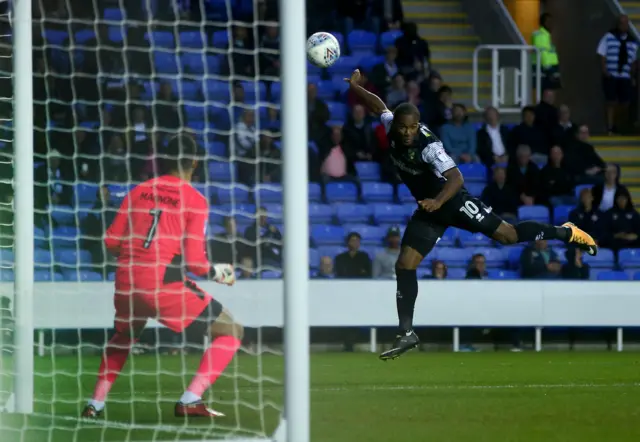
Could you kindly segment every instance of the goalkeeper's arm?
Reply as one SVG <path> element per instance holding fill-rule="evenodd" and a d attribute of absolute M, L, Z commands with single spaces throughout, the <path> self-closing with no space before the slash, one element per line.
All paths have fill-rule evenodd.
<path fill-rule="evenodd" d="M 389 112 L 385 103 L 376 95 L 368 91 L 360 85 L 360 79 L 361 75 L 359 70 L 357 68 L 352 74 L 350 78 L 345 78 L 345 81 L 350 84 L 350 88 L 363 103 L 368 110 L 379 116 L 385 112 Z"/>

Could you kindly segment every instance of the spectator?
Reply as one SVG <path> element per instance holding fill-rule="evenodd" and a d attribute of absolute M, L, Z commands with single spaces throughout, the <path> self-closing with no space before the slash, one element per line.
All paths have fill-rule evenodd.
<path fill-rule="evenodd" d="M 93 265 L 98 272 L 102 273 L 105 278 L 109 272 L 115 271 L 116 262 L 114 258 L 108 253 L 104 245 L 103 236 L 115 217 L 116 212 L 111 206 L 111 195 L 108 186 L 103 186 L 98 190 L 96 201 L 89 215 L 82 220 L 80 227 L 82 234 L 81 244 L 83 249 L 88 250 L 91 254 Z"/>
<path fill-rule="evenodd" d="M 535 110 L 532 106 L 527 106 L 521 111 L 522 118 L 522 122 L 511 130 L 509 137 L 507 149 L 510 156 L 514 154 L 519 145 L 526 145 L 530 147 L 533 156 L 534 162 L 546 162 L 549 147 L 546 142 L 544 133 L 535 124 Z"/>
<path fill-rule="evenodd" d="M 377 64 L 372 68 L 371 77 L 371 82 L 375 85 L 376 89 L 382 93 L 388 94 L 396 75 L 400 72 L 396 62 L 397 56 L 397 50 L 395 46 L 390 46 L 385 49 L 385 60 L 381 63 Z M 387 103 L 389 103 L 389 96 L 387 95 Z"/>
<path fill-rule="evenodd" d="M 535 121 L 536 125 L 544 135 L 546 144 L 550 146 L 553 142 L 553 133 L 559 119 L 559 111 L 555 104 L 555 91 L 552 89 L 545 89 L 542 93 L 542 98 L 535 108 Z"/>
<path fill-rule="evenodd" d="M 242 158 L 247 158 L 251 157 L 251 152 L 255 151 L 256 145 L 260 137 L 255 124 L 255 111 L 252 109 L 245 109 L 240 120 L 235 126 L 236 146 L 235 155 Z"/>
<path fill-rule="evenodd" d="M 72 191 L 71 187 L 63 183 L 63 178 L 61 174 L 60 167 L 61 156 L 57 150 L 53 149 L 47 157 L 47 162 L 34 170 L 34 208 L 36 212 L 36 217 L 46 222 L 47 218 L 46 210 L 48 205 L 64 204 L 71 205 L 72 195 Z"/>
<path fill-rule="evenodd" d="M 250 247 L 247 251 L 253 262 L 257 262 L 260 267 L 267 266 L 280 267 L 282 256 L 282 236 L 277 227 L 268 221 L 266 208 L 260 207 L 256 213 L 256 223 L 251 224 L 245 231 L 245 238 L 250 243 Z"/>
<path fill-rule="evenodd" d="M 553 130 L 552 142 L 555 144 L 565 148 L 572 143 L 576 136 L 576 132 L 577 126 L 572 122 L 570 108 L 564 104 L 559 106 L 558 115 L 558 120 Z"/>
<path fill-rule="evenodd" d="M 354 28 L 368 30 L 376 34 L 379 34 L 380 28 L 380 16 L 375 14 L 375 12 L 369 1 L 365 0 L 353 0 L 345 2 L 338 2 L 337 10 L 339 14 L 343 19 L 344 27 L 344 35 L 348 35 Z"/>
<path fill-rule="evenodd" d="M 554 279 L 560 275 L 561 271 L 561 265 L 555 252 L 549 248 L 546 240 L 536 240 L 533 244 L 526 247 L 523 251 L 520 258 L 521 272 L 522 279 Z"/>
<path fill-rule="evenodd" d="M 615 202 L 615 195 L 621 190 L 629 193 L 628 189 L 619 182 L 620 176 L 620 169 L 618 165 L 610 163 L 605 166 L 604 181 L 603 183 L 596 184 L 591 190 L 593 197 L 593 203 L 601 212 L 605 212 L 613 207 Z"/>
<path fill-rule="evenodd" d="M 138 179 L 146 163 L 149 159 L 152 147 L 152 126 L 146 108 L 139 106 L 133 107 L 132 120 L 132 125 L 129 131 L 130 149 L 130 159 L 131 169 L 130 168 L 131 178 Z"/>
<path fill-rule="evenodd" d="M 387 247 L 376 255 L 373 262 L 373 271 L 372 269 L 373 278 L 384 279 L 395 279 L 395 266 L 399 255 L 401 238 L 400 229 L 397 227 L 389 227 L 386 237 Z"/>
<path fill-rule="evenodd" d="M 610 134 L 618 130 L 616 126 L 616 112 L 620 116 L 625 125 L 629 122 L 629 104 L 632 98 L 634 82 L 637 77 L 637 53 L 640 46 L 629 30 L 629 20 L 627 15 L 621 15 L 618 19 L 617 26 L 602 37 L 596 52 L 600 56 L 603 76 L 603 85 L 606 102 L 607 127 Z"/>
<path fill-rule="evenodd" d="M 406 90 L 407 94 L 406 101 L 412 104 L 418 108 L 421 115 L 424 114 L 425 110 L 423 104 L 420 91 L 420 87 L 416 81 L 409 81 L 406 85 Z"/>
<path fill-rule="evenodd" d="M 390 109 L 394 109 L 398 105 L 408 100 L 408 96 L 407 93 L 405 80 L 402 74 L 398 73 L 393 76 L 391 87 L 388 90 L 386 101 L 387 104 Z"/>
<path fill-rule="evenodd" d="M 526 145 L 519 145 L 516 151 L 515 161 L 510 164 L 507 171 L 507 182 L 516 192 L 519 196 L 521 205 L 531 205 L 535 204 L 535 198 L 539 190 L 540 176 L 540 171 L 536 164 L 531 159 L 531 149 Z"/>
<path fill-rule="evenodd" d="M 505 164 L 508 162 L 507 145 L 507 141 L 509 137 L 509 132 L 506 126 L 500 124 L 500 115 L 496 108 L 490 106 L 485 109 L 484 116 L 485 122 L 477 133 L 477 153 L 480 161 L 488 167 L 492 167 L 495 164 Z"/>
<path fill-rule="evenodd" d="M 567 262 L 562 267 L 562 279 L 569 280 L 589 280 L 590 274 L 590 266 L 582 261 L 583 254 L 582 250 L 576 247 L 569 247 L 566 251 Z"/>
<path fill-rule="evenodd" d="M 430 65 L 430 52 L 428 43 L 419 36 L 417 25 L 412 22 L 405 22 L 403 25 L 403 35 L 397 39 L 395 43 L 398 53 L 397 62 L 403 74 L 410 74 L 414 69 L 415 60 L 421 61 L 427 65 Z"/>
<path fill-rule="evenodd" d="M 437 93 L 438 101 L 433 109 L 433 114 L 430 110 L 427 116 L 427 124 L 431 130 L 438 135 L 442 126 L 452 119 L 453 109 L 452 89 L 446 85 L 440 87 Z"/>
<path fill-rule="evenodd" d="M 558 57 L 551 35 L 553 23 L 551 14 L 543 13 L 540 17 L 540 28 L 532 34 L 532 45 L 539 49 L 540 55 L 541 70 L 543 75 L 542 82 L 543 89 L 556 89 L 560 87 L 560 75 Z M 537 61 L 537 54 L 533 53 L 534 65 Z"/>
<path fill-rule="evenodd" d="M 350 118 L 343 128 L 344 139 L 344 143 L 349 146 L 350 155 L 355 155 L 355 160 L 360 161 L 371 161 L 376 150 L 375 144 L 376 140 L 375 134 L 370 121 L 367 117 L 365 107 L 358 104 L 353 107 Z"/>
<path fill-rule="evenodd" d="M 485 279 L 488 277 L 488 273 L 486 270 L 486 259 L 484 255 L 480 253 L 477 253 L 473 255 L 470 263 L 466 273 L 465 279 Z"/>
<path fill-rule="evenodd" d="M 160 84 L 160 90 L 157 99 L 153 101 L 153 106 L 152 111 L 154 115 L 153 120 L 160 130 L 165 133 L 172 133 L 176 131 L 182 126 L 181 121 L 181 114 L 178 107 L 178 99 L 173 92 L 171 84 L 166 82 Z"/>
<path fill-rule="evenodd" d="M 603 231 L 604 213 L 598 209 L 598 207 L 594 205 L 594 199 L 592 193 L 592 189 L 586 188 L 581 190 L 579 197 L 579 201 L 578 206 L 569 213 L 568 219 L 578 227 L 588 233 L 597 241 L 603 238 Z"/>
<path fill-rule="evenodd" d="M 256 272 L 255 263 L 253 259 L 249 256 L 244 256 L 240 262 L 239 268 L 240 272 L 239 273 L 238 278 L 244 280 L 257 279 Z"/>
<path fill-rule="evenodd" d="M 217 263 L 239 263 L 241 257 L 247 253 L 243 252 L 246 245 L 239 240 L 236 221 L 233 216 L 226 216 L 223 223 L 224 229 L 224 233 L 219 234 L 210 239 L 208 244 L 209 248 L 209 256 L 212 262 Z"/>
<path fill-rule="evenodd" d="M 640 247 L 640 215 L 635 209 L 632 202 L 631 196 L 626 188 L 619 188 L 616 192 L 614 206 L 605 213 L 605 230 L 607 234 L 602 242 L 615 251 L 626 248 L 636 248 Z"/>
<path fill-rule="evenodd" d="M 442 79 L 440 75 L 432 72 L 428 79 L 420 85 L 421 95 L 425 108 L 426 114 L 422 117 L 426 122 L 432 121 L 436 113 L 438 103 L 440 102 L 438 95 L 438 91 L 442 86 Z"/>
<path fill-rule="evenodd" d="M 372 81 L 368 77 L 364 69 L 359 67 L 360 72 L 360 76 L 359 85 L 365 89 L 373 94 L 380 95 L 376 87 Z M 350 107 L 354 107 L 355 105 L 359 104 L 364 106 L 365 103 L 358 97 L 354 91 L 350 88 L 347 93 L 347 103 Z"/>
<path fill-rule="evenodd" d="M 252 53 L 253 47 L 247 26 L 242 24 L 236 24 L 232 30 L 232 39 L 230 43 L 231 57 L 231 65 L 227 66 L 226 74 L 234 75 L 244 77 L 249 77 L 252 81 L 255 74 L 254 69 L 254 54 Z"/>
<path fill-rule="evenodd" d="M 519 203 L 519 198 L 517 193 L 506 181 L 506 169 L 500 165 L 493 168 L 493 181 L 486 186 L 481 195 L 481 199 L 487 206 L 491 207 L 493 211 L 504 219 L 516 220 L 517 216 L 517 210 Z"/>
<path fill-rule="evenodd" d="M 347 237 L 347 251 L 336 256 L 335 261 L 335 270 L 337 278 L 353 279 L 354 278 L 372 278 L 372 263 L 367 253 L 360 251 L 361 236 L 355 232 L 351 232 Z"/>
<path fill-rule="evenodd" d="M 351 153 L 348 149 L 344 142 L 342 127 L 338 126 L 334 126 L 331 130 L 331 136 L 329 142 L 320 147 L 320 160 L 322 164 L 321 169 L 322 178 L 327 181 L 336 180 L 354 180 L 356 175 L 355 167 Z"/>
<path fill-rule="evenodd" d="M 255 156 L 258 160 L 257 166 L 258 174 L 256 181 L 260 183 L 280 183 L 282 179 L 282 170 L 281 153 L 279 149 L 275 147 L 273 135 L 272 133 L 264 132 L 260 137 L 260 145 L 258 155 Z"/>
<path fill-rule="evenodd" d="M 326 124 L 330 117 L 328 106 L 323 100 L 317 97 L 317 86 L 310 82 L 307 89 L 308 107 L 309 139 L 318 142 L 321 137 L 326 131 Z"/>
<path fill-rule="evenodd" d="M 334 273 L 334 269 L 333 260 L 328 256 L 322 256 L 320 259 L 320 264 L 319 269 L 314 278 L 321 279 L 332 279 L 335 277 Z"/>
<path fill-rule="evenodd" d="M 441 139 L 446 150 L 454 159 L 457 163 L 471 163 L 477 161 L 476 150 L 476 132 L 472 124 L 468 122 L 468 118 L 465 105 L 457 103 L 453 107 L 452 118 L 450 122 L 444 125 L 441 130 Z"/>
<path fill-rule="evenodd" d="M 446 265 L 443 261 L 439 260 L 432 260 L 431 267 L 431 274 L 426 276 L 425 279 L 433 279 L 442 280 L 447 279 L 448 273 L 448 269 Z"/>
<path fill-rule="evenodd" d="M 261 47 L 260 66 L 261 74 L 266 76 L 279 77 L 280 73 L 280 55 L 279 51 L 280 47 L 280 38 L 278 25 L 271 25 L 266 27 L 264 34 L 261 41 Z"/>
<path fill-rule="evenodd" d="M 589 129 L 587 125 L 583 124 L 578 127 L 577 134 L 577 138 L 570 143 L 565 150 L 565 155 L 569 169 L 574 176 L 577 184 L 593 184 L 600 181 L 601 172 L 604 170 L 605 164 L 589 141 Z"/>
<path fill-rule="evenodd" d="M 565 167 L 563 150 L 558 146 L 553 146 L 550 151 L 549 162 L 542 169 L 540 173 L 540 183 L 539 202 L 545 204 L 549 204 L 553 206 L 566 205 L 571 205 L 575 204 L 575 185 L 572 174 Z"/>
<path fill-rule="evenodd" d="M 102 175 L 101 179 L 105 181 L 116 182 L 125 182 L 130 178 L 128 170 L 126 157 L 127 151 L 124 140 L 122 135 L 115 133 L 110 138 L 106 154 L 101 159 L 101 168 Z"/>
<path fill-rule="evenodd" d="M 385 0 L 374 0 L 373 5 L 373 15 L 379 17 L 384 17 L 384 22 L 381 31 L 400 29 L 404 21 L 404 17 L 401 0 L 391 0 L 390 2 Z"/>

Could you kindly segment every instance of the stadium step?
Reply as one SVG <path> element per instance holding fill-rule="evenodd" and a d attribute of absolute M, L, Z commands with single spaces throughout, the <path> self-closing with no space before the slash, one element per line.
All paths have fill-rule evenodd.
<path fill-rule="evenodd" d="M 621 182 L 630 187 L 634 201 L 640 204 L 640 137 L 616 136 L 602 136 L 598 137 L 592 137 L 591 141 L 604 161 L 619 164 L 621 167 Z"/>
<path fill-rule="evenodd" d="M 410 1 L 403 1 L 403 9 L 405 16 L 413 19 L 415 15 L 418 15 L 428 13 L 436 14 L 440 13 L 444 14 L 451 13 L 459 13 L 463 12 L 462 4 L 458 1 Z"/>
<path fill-rule="evenodd" d="M 470 24 L 464 23 L 460 24 L 444 23 L 438 22 L 440 23 L 419 23 L 419 34 L 429 41 L 429 39 L 435 36 L 444 37 L 471 37 L 475 36 L 473 29 Z"/>

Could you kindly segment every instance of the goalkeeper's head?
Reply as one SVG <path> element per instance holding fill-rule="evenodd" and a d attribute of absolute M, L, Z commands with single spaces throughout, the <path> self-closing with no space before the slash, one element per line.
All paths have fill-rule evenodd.
<path fill-rule="evenodd" d="M 195 140 L 191 135 L 182 133 L 175 135 L 169 139 L 165 152 L 164 161 L 164 168 L 166 173 L 177 176 L 187 180 L 191 180 L 192 175 L 198 164 L 198 148 Z"/>

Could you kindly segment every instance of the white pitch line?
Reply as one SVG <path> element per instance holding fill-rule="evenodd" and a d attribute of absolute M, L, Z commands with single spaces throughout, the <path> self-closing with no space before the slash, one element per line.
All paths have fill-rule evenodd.
<path fill-rule="evenodd" d="M 379 391 L 425 391 L 448 390 L 492 390 L 515 389 L 583 389 L 610 388 L 635 388 L 640 387 L 640 383 L 566 383 L 562 384 L 509 384 L 487 385 L 456 385 L 452 384 L 448 385 L 394 385 L 372 386 L 324 387 L 315 387 L 310 389 L 311 392 L 321 393 L 328 392 Z M 265 392 L 279 392 L 283 391 L 284 387 L 271 387 L 259 388 L 253 387 L 230 390 L 226 389 L 221 390 L 214 387 L 213 394 L 233 394 Z M 130 394 L 121 392 L 114 392 L 109 395 L 111 397 L 121 397 L 132 398 L 138 400 L 153 399 L 157 399 L 161 396 L 153 396 L 149 395 L 139 396 L 131 396 Z M 77 398 L 77 395 L 73 395 L 68 393 L 62 393 L 55 396 L 58 398 Z M 170 391 L 164 391 L 164 394 L 173 396 L 182 394 L 181 390 Z M 42 398 L 38 400 L 42 403 Z"/>

